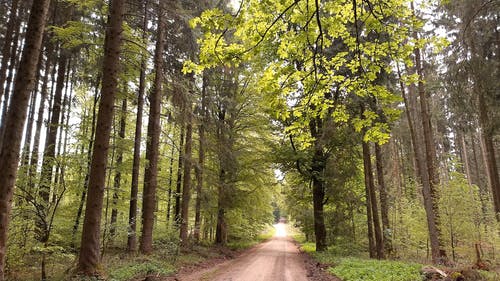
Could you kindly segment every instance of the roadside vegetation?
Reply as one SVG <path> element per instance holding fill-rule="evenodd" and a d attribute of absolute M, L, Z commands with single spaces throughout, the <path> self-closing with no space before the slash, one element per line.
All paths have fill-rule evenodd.
<path fill-rule="evenodd" d="M 345 281 L 410 281 L 443 280 L 452 281 L 456 280 L 469 281 L 495 281 L 500 280 L 500 273 L 495 271 L 473 270 L 469 268 L 441 268 L 446 271 L 449 279 L 440 279 L 436 276 L 432 277 L 426 276 L 426 268 L 432 269 L 432 266 L 418 263 L 400 260 L 380 260 L 370 259 L 364 250 L 351 247 L 347 244 L 341 245 L 331 245 L 327 251 L 316 252 L 315 243 L 307 242 L 304 235 L 292 227 L 292 238 L 300 244 L 300 249 L 309 255 L 331 274 Z"/>

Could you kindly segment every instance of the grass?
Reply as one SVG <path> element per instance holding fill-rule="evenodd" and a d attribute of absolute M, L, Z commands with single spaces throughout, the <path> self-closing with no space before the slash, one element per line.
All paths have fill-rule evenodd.
<path fill-rule="evenodd" d="M 396 261 L 382 260 L 384 261 L 355 258 L 350 257 L 348 258 L 341 258 L 338 264 L 334 267 L 330 267 L 328 271 L 346 281 L 377 281 L 381 280 L 388 281 L 415 281 L 422 280 L 420 270 L 423 265 Z"/>

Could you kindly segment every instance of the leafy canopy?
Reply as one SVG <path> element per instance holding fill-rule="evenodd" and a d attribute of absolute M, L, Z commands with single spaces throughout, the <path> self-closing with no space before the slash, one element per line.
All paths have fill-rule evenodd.
<path fill-rule="evenodd" d="M 396 119 L 400 113 L 391 106 L 400 99 L 385 86 L 377 81 L 381 75 L 393 73 L 393 62 L 409 62 L 414 43 L 409 37 L 410 27 L 418 22 L 413 16 L 406 0 L 377 0 L 347 1 L 343 0 L 321 1 L 288 0 L 272 1 L 244 0 L 234 16 L 217 8 L 206 11 L 199 17 L 192 20 L 191 25 L 201 30 L 199 63 L 186 62 L 184 72 L 197 72 L 220 65 L 232 66 L 244 64 L 251 68 L 260 91 L 268 102 L 272 113 L 278 120 L 286 121 L 288 134 L 295 136 L 303 147 L 308 147 L 314 138 L 307 134 L 310 120 L 317 118 L 333 118 L 336 123 L 352 123 L 357 131 L 366 130 L 365 141 L 386 142 L 389 136 L 389 128 L 381 118 L 388 121 Z M 381 110 L 376 112 L 367 107 L 361 118 L 355 118 L 349 107 L 359 103 L 366 98 L 374 99 Z"/>

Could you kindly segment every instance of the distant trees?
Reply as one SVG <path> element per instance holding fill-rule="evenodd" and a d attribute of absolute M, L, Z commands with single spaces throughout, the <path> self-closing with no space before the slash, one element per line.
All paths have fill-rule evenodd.
<path fill-rule="evenodd" d="M 492 196 L 497 220 L 500 209 L 500 186 L 498 162 L 498 146 L 494 140 L 498 133 L 498 102 L 498 92 L 498 69 L 499 53 L 498 34 L 495 30 L 499 19 L 493 15 L 498 12 L 498 7 L 487 1 L 476 0 L 478 1 L 458 1 L 443 4 L 439 7 L 444 11 L 443 26 L 455 35 L 449 48 L 455 54 L 445 61 L 450 70 L 447 74 L 446 84 L 449 91 L 453 115 L 456 119 L 454 126 L 461 130 L 461 134 L 469 135 L 473 138 L 479 136 L 479 148 L 482 152 L 482 160 L 470 161 L 466 155 L 472 156 L 472 153 L 467 153 L 467 148 L 462 149 L 462 160 L 467 163 L 484 162 L 477 164 L 483 167 Z M 468 178 L 472 177 L 470 164 L 468 168 Z M 477 177 L 474 182 L 479 185 L 483 185 Z M 471 146 L 477 149 L 477 144 Z M 479 127 L 479 131 L 475 130 Z"/>

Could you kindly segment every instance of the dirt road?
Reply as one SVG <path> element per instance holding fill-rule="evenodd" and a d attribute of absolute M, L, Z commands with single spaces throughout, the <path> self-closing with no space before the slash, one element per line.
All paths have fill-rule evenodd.
<path fill-rule="evenodd" d="M 236 259 L 226 262 L 212 268 L 200 272 L 196 272 L 187 276 L 181 277 L 177 280 L 188 281 L 200 280 L 213 281 L 305 281 L 309 280 L 303 256 L 299 252 L 298 248 L 286 234 L 286 226 L 283 224 L 276 224 L 276 235 L 270 240 L 255 247 Z"/>

